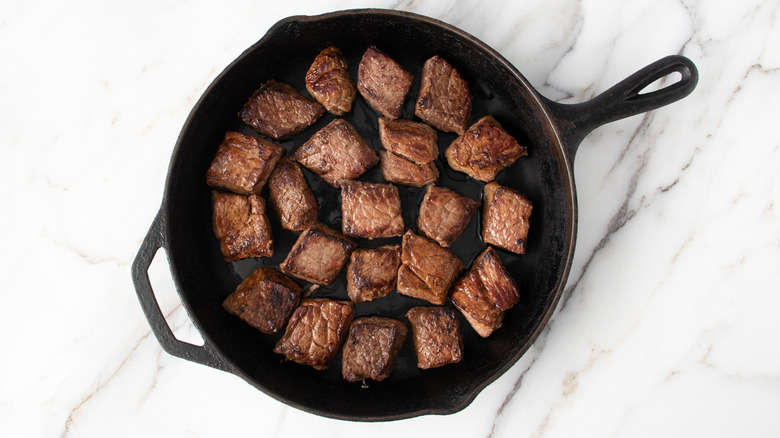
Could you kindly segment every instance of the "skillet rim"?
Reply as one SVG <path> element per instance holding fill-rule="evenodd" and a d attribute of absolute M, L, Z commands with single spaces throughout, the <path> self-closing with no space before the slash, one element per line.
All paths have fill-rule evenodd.
<path fill-rule="evenodd" d="M 354 421 L 390 421 L 426 415 L 447 415 L 463 410 L 489 385 L 503 375 L 534 345 L 554 314 L 570 272 L 576 239 L 577 219 L 577 206 L 572 164 L 573 158 L 567 151 L 557 119 L 551 114 L 545 100 L 516 68 L 493 48 L 467 32 L 437 19 L 410 12 L 384 9 L 362 8 L 342 10 L 315 15 L 299 15 L 283 18 L 270 27 L 261 39 L 246 49 L 217 75 L 193 106 L 182 127 L 171 155 L 160 212 L 166 253 L 177 292 L 190 319 L 204 341 L 204 346 L 213 350 L 226 364 L 222 369 L 236 375 L 276 400 L 306 412 L 329 418 Z M 554 287 L 548 292 L 544 311 L 531 331 L 528 341 L 491 374 L 464 388 L 463 394 L 447 406 L 421 408 L 400 413 L 367 417 L 339 413 L 306 406 L 270 390 L 231 361 L 203 327 L 187 294 L 182 292 L 183 288 L 171 254 L 172 227 L 166 225 L 171 217 L 172 172 L 184 148 L 184 136 L 188 132 L 198 110 L 213 92 L 214 87 L 238 64 L 261 46 L 283 27 L 296 23 L 307 23 L 359 15 L 398 18 L 415 22 L 423 22 L 463 39 L 474 45 L 500 64 L 532 99 L 527 101 L 539 120 L 548 139 L 560 171 L 559 181 L 565 197 L 567 210 L 564 228 L 566 233 L 563 239 L 563 254 Z"/>

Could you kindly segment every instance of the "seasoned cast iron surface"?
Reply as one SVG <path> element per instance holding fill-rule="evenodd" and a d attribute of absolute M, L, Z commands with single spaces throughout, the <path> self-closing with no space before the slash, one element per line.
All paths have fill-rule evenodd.
<path fill-rule="evenodd" d="M 337 16 L 322 20 L 283 20 L 263 40 L 245 53 L 216 80 L 193 111 L 181 135 L 170 168 L 165 204 L 168 224 L 168 254 L 182 298 L 198 328 L 234 367 L 233 372 L 275 397 L 306 410 L 325 415 L 353 419 L 401 418 L 415 413 L 452 412 L 465 406 L 481 388 L 499 376 L 529 347 L 533 336 L 549 315 L 566 254 L 567 224 L 572 220 L 570 178 L 560 146 L 552 142 L 550 127 L 544 124 L 542 111 L 524 82 L 520 81 L 497 59 L 469 39 L 432 24 L 397 15 L 358 14 Z M 465 358 L 462 363 L 424 371 L 418 370 L 411 341 L 407 339 L 391 376 L 383 382 L 368 381 L 368 389 L 342 379 L 340 355 L 327 372 L 287 362 L 271 351 L 281 334 L 266 335 L 242 323 L 221 308 L 221 303 L 257 266 L 279 266 L 299 234 L 280 228 L 278 218 L 269 210 L 274 241 L 274 257 L 224 263 L 211 228 L 210 188 L 205 184 L 205 173 L 226 130 L 234 130 L 259 136 L 236 115 L 248 97 L 267 79 L 287 82 L 308 97 L 304 84 L 305 72 L 319 51 L 332 44 L 340 48 L 346 56 L 352 79 L 356 81 L 359 61 L 366 48 L 374 44 L 416 77 L 403 109 L 402 118 L 414 119 L 414 105 L 424 61 L 437 54 L 449 60 L 468 83 L 473 97 L 473 111 L 469 124 L 490 113 L 530 152 L 496 177 L 499 183 L 517 189 L 534 203 L 527 254 L 518 256 L 499 249 L 503 262 L 522 290 L 519 304 L 505 313 L 504 326 L 487 339 L 482 339 L 461 319 Z M 457 135 L 438 131 L 440 155 L 436 162 L 441 175 L 439 184 L 480 202 L 483 184 L 449 168 L 443 152 Z M 340 193 L 306 168 L 302 169 L 320 204 L 319 220 L 334 229 L 341 230 Z M 356 316 L 377 315 L 402 319 L 408 308 L 429 303 L 392 292 L 387 297 L 356 305 Z M 374 150 L 381 150 L 376 112 L 358 95 L 351 112 L 345 116 Z M 481 209 L 472 218 L 463 235 L 451 246 L 467 267 L 485 246 L 480 237 Z M 399 186 L 405 226 L 414 230 L 424 189 Z M 328 112 L 312 126 L 290 140 L 278 142 L 289 154 L 335 117 Z M 347 299 L 344 270 L 331 286 L 317 288 L 313 296 Z M 360 248 L 400 242 L 400 237 L 387 239 L 357 239 Z M 378 165 L 358 179 L 365 181 L 383 181 Z"/>

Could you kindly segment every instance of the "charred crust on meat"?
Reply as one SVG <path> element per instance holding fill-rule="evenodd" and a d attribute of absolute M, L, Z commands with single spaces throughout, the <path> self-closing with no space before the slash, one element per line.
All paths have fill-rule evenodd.
<path fill-rule="evenodd" d="M 419 369 L 428 369 L 461 362 L 463 358 L 463 342 L 458 318 L 454 310 L 446 307 L 414 307 L 407 312 L 406 316 L 411 324 L 413 341 L 417 358 L 417 364 Z"/>
<path fill-rule="evenodd" d="M 305 80 L 307 90 L 326 110 L 335 115 L 342 116 L 350 111 L 357 92 L 356 88 L 348 73 L 346 61 L 340 49 L 334 46 L 329 46 L 318 54 L 307 72 Z"/>
<path fill-rule="evenodd" d="M 466 132 L 458 137 L 445 151 L 445 156 L 450 167 L 457 171 L 463 172 L 475 179 L 484 182 L 489 182 L 495 179 L 496 175 L 504 169 L 512 164 L 520 157 L 527 155 L 526 148 L 518 143 L 492 116 L 488 115 L 483 117 L 469 128 Z"/>
<path fill-rule="evenodd" d="M 358 91 L 374 110 L 383 116 L 394 119 L 400 116 L 401 108 L 412 85 L 414 76 L 402 68 L 398 63 L 375 47 L 371 46 L 365 51 L 359 65 L 357 87 Z"/>
<path fill-rule="evenodd" d="M 324 285 L 330 285 L 342 269 L 352 251 L 357 246 L 354 241 L 320 223 L 315 223 L 301 233 L 280 267 L 283 272 L 313 283 Z"/>
<path fill-rule="evenodd" d="M 242 281 L 236 289 L 223 301 L 223 308 L 249 325 L 265 333 L 270 334 L 276 333 L 287 321 L 301 298 L 301 287 L 290 278 L 272 268 L 260 267 Z"/>
<path fill-rule="evenodd" d="M 342 377 L 349 382 L 362 382 L 364 386 L 366 379 L 381 381 L 389 377 L 394 367 L 397 356 L 406 338 L 408 328 L 403 322 L 390 318 L 374 316 L 355 318 L 350 327 L 348 338 L 343 347 L 342 368 Z"/>
<path fill-rule="evenodd" d="M 482 238 L 487 243 L 517 254 L 525 254 L 526 246 L 533 206 L 532 202 L 515 190 L 502 186 L 494 182 L 485 185 L 483 192 Z"/>
<path fill-rule="evenodd" d="M 288 84 L 271 79 L 260 86 L 247 101 L 239 113 L 240 118 L 258 132 L 276 140 L 287 139 L 299 133 L 312 124 L 324 114 L 325 110 L 320 104 L 311 101 L 304 97 L 294 88 Z"/>
<path fill-rule="evenodd" d="M 401 203 L 398 188 L 391 184 L 376 183 L 353 181 L 344 181 L 341 186 L 342 230 L 344 234 L 351 236 L 372 239 L 399 236 L 403 233 L 404 225 L 401 213 Z"/>
<path fill-rule="evenodd" d="M 266 184 L 277 162 L 284 153 L 284 149 L 267 140 L 237 132 L 227 131 L 210 165 L 206 175 L 207 183 L 211 187 L 223 189 L 242 195 L 258 194 Z"/>
<path fill-rule="evenodd" d="M 220 248 L 225 261 L 234 261 L 247 258 L 258 257 L 271 257 L 273 253 L 273 242 L 270 223 L 265 212 L 265 202 L 259 195 L 246 196 L 212 189 L 212 226 L 215 236 L 220 242 Z"/>
<path fill-rule="evenodd" d="M 429 185 L 420 205 L 417 225 L 418 229 L 444 247 L 448 247 L 462 234 L 480 203 L 457 193 L 451 189 Z"/>
<path fill-rule="evenodd" d="M 443 131 L 461 134 L 465 131 L 472 109 L 471 95 L 467 83 L 447 60 L 437 55 L 427 60 L 423 67 L 420 87 L 416 101 L 415 110 L 415 115 L 432 126 Z"/>
<path fill-rule="evenodd" d="M 286 359 L 303 365 L 307 365 L 319 370 L 327 369 L 333 361 L 344 341 L 351 322 L 354 316 L 354 304 L 349 301 L 334 300 L 326 298 L 305 298 L 295 310 L 289 320 L 284 334 L 274 347 L 274 352 L 284 355 Z"/>

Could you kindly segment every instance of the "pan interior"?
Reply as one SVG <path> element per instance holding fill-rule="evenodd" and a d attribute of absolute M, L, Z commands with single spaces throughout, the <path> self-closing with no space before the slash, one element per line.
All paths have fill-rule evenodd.
<path fill-rule="evenodd" d="M 357 420 L 396 419 L 427 413 L 447 413 L 463 408 L 486 385 L 499 376 L 525 352 L 551 314 L 567 274 L 573 230 L 573 190 L 569 168 L 545 112 L 527 82 L 475 39 L 435 21 L 400 13 L 359 11 L 309 18 L 289 19 L 278 24 L 259 42 L 244 53 L 219 76 L 196 105 L 182 131 L 170 167 L 165 196 L 165 212 L 168 225 L 168 252 L 175 280 L 189 314 L 205 338 L 231 362 L 235 373 L 260 389 L 286 403 L 320 415 Z M 274 79 L 288 83 L 305 95 L 304 75 L 315 56 L 328 45 L 337 45 L 345 54 L 353 81 L 357 78 L 357 67 L 363 52 L 372 44 L 392 57 L 416 77 L 401 116 L 413 120 L 413 107 L 423 63 L 434 54 L 449 60 L 469 84 L 474 105 L 470 123 L 490 113 L 530 152 L 496 178 L 500 184 L 515 188 L 535 203 L 526 255 L 518 256 L 499 249 L 502 259 L 521 289 L 521 302 L 506 313 L 503 326 L 486 339 L 480 338 L 462 318 L 461 323 L 465 349 L 463 363 L 430 370 L 418 371 L 410 338 L 406 341 L 391 377 L 382 382 L 368 382 L 368 389 L 342 380 L 340 356 L 326 372 L 286 362 L 271 351 L 279 336 L 264 335 L 223 311 L 221 303 L 251 271 L 260 266 L 279 266 L 297 237 L 297 233 L 282 230 L 271 212 L 275 250 L 273 258 L 224 263 L 211 228 L 210 190 L 205 183 L 205 173 L 226 131 L 234 130 L 257 135 L 236 116 L 246 99 L 266 80 Z M 450 169 L 443 157 L 443 151 L 456 137 L 439 131 L 439 184 L 480 201 L 484 185 Z M 308 182 L 319 198 L 319 220 L 335 229 L 341 229 L 339 193 L 304 168 Z M 356 314 L 389 316 L 405 321 L 405 310 L 425 303 L 393 292 L 383 299 L 356 305 Z M 378 139 L 377 115 L 359 95 L 352 112 L 345 116 L 376 151 L 382 148 Z M 485 246 L 478 233 L 482 214 L 478 211 L 459 240 L 452 247 L 467 267 Z M 399 186 L 406 228 L 416 229 L 417 208 L 424 190 Z M 279 143 L 289 154 L 335 117 L 327 113 L 314 125 L 292 139 Z M 319 288 L 314 295 L 347 299 L 343 272 L 332 286 Z M 359 240 L 359 247 L 372 247 L 401 241 L 397 239 Z M 361 177 L 362 181 L 383 181 L 378 166 Z"/>

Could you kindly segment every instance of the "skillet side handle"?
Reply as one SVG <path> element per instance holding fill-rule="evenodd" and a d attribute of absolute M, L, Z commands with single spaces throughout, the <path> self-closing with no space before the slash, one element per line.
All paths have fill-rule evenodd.
<path fill-rule="evenodd" d="M 148 270 L 158 250 L 165 246 L 165 222 L 160 211 L 158 212 L 133 262 L 132 269 L 132 276 L 134 284 L 141 306 L 154 334 L 164 350 L 174 356 L 205 365 L 224 371 L 230 372 L 230 368 L 227 362 L 209 343 L 204 337 L 204 346 L 199 346 L 181 341 L 176 338 L 166 321 L 154 294 L 148 274 Z"/>
<path fill-rule="evenodd" d="M 641 69 L 589 101 L 577 104 L 562 104 L 550 101 L 546 102 L 562 133 L 565 146 L 570 157 L 574 157 L 581 141 L 594 129 L 604 124 L 666 106 L 687 96 L 695 89 L 698 81 L 698 71 L 691 59 L 678 55 L 672 55 L 663 58 Z M 680 80 L 652 92 L 639 93 L 645 88 L 657 80 L 667 77 L 676 72 L 681 75 Z"/>

